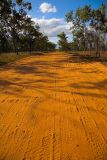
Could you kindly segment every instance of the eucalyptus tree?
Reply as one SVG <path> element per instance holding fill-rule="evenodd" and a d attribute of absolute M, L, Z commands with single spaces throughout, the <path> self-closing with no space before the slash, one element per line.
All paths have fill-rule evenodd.
<path fill-rule="evenodd" d="M 74 39 L 79 39 L 80 47 L 81 45 L 81 41 L 83 45 L 85 50 L 87 50 L 87 45 L 91 44 L 91 40 L 90 42 L 89 38 L 92 40 L 93 35 L 94 37 L 93 39 L 95 44 L 96 50 L 96 56 L 100 56 L 100 52 L 99 50 L 101 45 L 102 39 L 102 35 L 106 36 L 105 35 L 107 32 L 107 21 L 106 12 L 106 8 L 104 4 L 103 4 L 97 9 L 92 9 L 91 6 L 89 6 L 85 5 L 84 7 L 80 8 L 77 9 L 75 13 L 74 14 L 71 10 L 66 16 L 66 21 L 68 22 L 72 22 L 73 24 L 72 31 Z M 90 33 L 92 34 L 89 34 L 89 32 L 88 28 L 90 28 Z"/>
<path fill-rule="evenodd" d="M 18 55 L 18 50 L 20 41 L 19 36 L 23 31 L 24 30 L 27 16 L 27 10 L 30 10 L 31 8 L 31 3 L 25 2 L 23 1 L 25 0 L 17 0 L 13 2 L 11 6 L 11 15 L 9 23 L 10 33 L 12 38 L 14 49 L 17 53 Z"/>
<path fill-rule="evenodd" d="M 49 42 L 48 40 L 47 45 L 47 51 L 55 51 L 56 47 L 56 44 L 52 42 Z"/>
<path fill-rule="evenodd" d="M 92 10 L 92 14 L 90 20 L 90 26 L 95 29 L 96 33 L 96 55 L 100 56 L 100 50 L 99 46 L 101 46 L 102 37 L 102 35 L 105 42 L 105 36 L 107 33 L 107 23 L 106 10 L 106 6 L 103 4 L 100 6 L 101 7 L 95 10 L 95 9 Z"/>
<path fill-rule="evenodd" d="M 28 47 L 29 45 L 28 49 L 31 54 L 31 51 L 35 49 L 36 44 L 39 38 L 39 37 L 41 34 L 39 30 L 39 26 L 34 23 L 31 19 L 32 18 L 28 18 L 26 19 L 26 23 L 25 27 L 24 32 L 23 31 L 26 41 Z"/>
<path fill-rule="evenodd" d="M 66 15 L 66 20 L 67 22 L 71 22 L 73 23 L 73 27 L 72 25 L 71 29 L 73 36 L 73 41 L 75 38 L 75 41 L 78 41 L 78 46 L 79 50 L 87 50 L 87 30 L 86 21 L 89 20 L 90 16 L 90 12 L 91 12 L 90 6 L 87 6 L 87 5 L 83 8 L 78 8 L 74 14 L 73 11 L 68 12 Z M 85 13 L 87 14 L 84 14 Z"/>
<path fill-rule="evenodd" d="M 41 34 L 38 38 L 38 42 L 37 49 L 41 51 L 47 51 L 48 49 L 48 41 L 49 43 L 48 38 L 46 35 Z"/>
<path fill-rule="evenodd" d="M 48 50 L 54 48 L 55 44 L 54 46 L 50 41 L 49 43 L 48 37 L 42 34 L 38 25 L 33 22 L 32 17 L 31 19 L 28 15 L 28 11 L 32 8 L 31 3 L 27 2 L 25 1 L 27 0 L 0 0 L 0 52 L 10 51 L 14 51 L 18 53 L 19 49 L 21 52 L 22 50 L 32 52 L 30 51 L 41 50 Z"/>
<path fill-rule="evenodd" d="M 59 39 L 58 43 L 60 51 L 61 50 L 62 51 L 66 51 L 70 50 L 70 46 L 67 39 L 68 38 L 64 32 L 61 32 L 61 33 L 57 35 Z"/>
<path fill-rule="evenodd" d="M 0 51 L 3 52 L 1 51 L 6 51 L 7 46 L 6 48 L 7 44 L 8 46 L 8 39 L 7 41 L 9 34 L 8 33 L 8 29 L 9 17 L 11 14 L 11 4 L 12 4 L 11 0 L 1 0 L 0 3 Z"/>

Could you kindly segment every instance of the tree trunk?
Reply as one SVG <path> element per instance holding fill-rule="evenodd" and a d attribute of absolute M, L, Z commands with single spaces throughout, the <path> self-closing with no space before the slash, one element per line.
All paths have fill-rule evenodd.
<path fill-rule="evenodd" d="M 18 49 L 16 49 L 16 52 L 18 56 L 19 54 Z"/>
<path fill-rule="evenodd" d="M 96 58 L 99 58 L 100 57 L 100 53 L 99 44 L 99 38 L 97 36 L 96 45 Z"/>
<path fill-rule="evenodd" d="M 30 43 L 29 47 L 30 51 L 29 49 L 30 55 L 31 53 L 32 44 Z"/>

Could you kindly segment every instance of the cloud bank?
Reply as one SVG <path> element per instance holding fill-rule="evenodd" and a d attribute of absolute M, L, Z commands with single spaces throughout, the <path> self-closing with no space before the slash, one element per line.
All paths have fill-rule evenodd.
<path fill-rule="evenodd" d="M 37 24 L 39 24 L 41 32 L 48 36 L 49 37 L 57 37 L 58 34 L 62 32 L 64 32 L 68 35 L 71 34 L 70 28 L 72 25 L 72 23 L 68 23 L 64 21 L 66 20 L 62 19 L 54 18 L 48 19 L 44 18 L 38 19 L 40 18 L 33 18 L 33 21 Z"/>
<path fill-rule="evenodd" d="M 43 2 L 40 6 L 40 11 L 43 13 L 49 13 L 53 12 L 53 13 L 57 12 L 56 6 L 53 6 L 52 4 L 44 2 L 44 4 Z"/>

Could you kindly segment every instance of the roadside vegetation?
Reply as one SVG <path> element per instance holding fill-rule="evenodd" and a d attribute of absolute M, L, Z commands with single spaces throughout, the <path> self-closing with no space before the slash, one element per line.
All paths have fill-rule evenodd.
<path fill-rule="evenodd" d="M 26 2 L 23 0 L 14 0 L 16 1 L 10 0 L 1 0 L 0 3 L 0 53 L 13 52 L 17 52 L 15 53 L 19 54 L 19 52 L 24 52 L 29 51 L 30 54 L 33 51 L 51 51 L 55 50 L 56 45 L 48 40 L 48 37 L 44 35 L 40 32 L 40 27 L 32 21 L 32 18 L 28 16 L 28 11 L 31 10 L 32 6 L 31 3 L 27 2 Z"/>
<path fill-rule="evenodd" d="M 69 11 L 66 15 L 66 20 L 67 22 L 72 24 L 70 29 L 72 34 L 73 34 L 73 38 L 72 42 L 68 43 L 66 35 L 63 32 L 58 35 L 59 39 L 60 37 L 59 44 L 59 49 L 61 50 L 80 51 L 90 51 L 90 55 L 92 55 L 93 51 L 94 51 L 96 57 L 100 57 L 101 55 L 102 50 L 103 52 L 107 50 L 107 19 L 106 10 L 106 6 L 107 5 L 103 4 L 97 9 L 94 9 L 90 6 L 87 5 L 82 8 L 79 8 L 75 11 L 77 12 Z"/>
<path fill-rule="evenodd" d="M 21 57 L 25 57 L 26 54 L 18 54 L 21 52 L 26 53 L 30 53 L 26 56 L 33 54 L 32 53 L 55 51 L 57 45 L 49 41 L 47 36 L 40 32 L 40 28 L 38 24 L 35 24 L 35 23 L 29 15 L 28 17 L 28 11 L 32 9 L 32 5 L 31 3 L 24 0 L 1 0 L 0 3 L 0 58 L 0 64 L 5 64 L 9 62 L 13 61 L 13 59 L 20 59 Z M 70 51 L 71 53 L 75 51 L 84 51 L 84 55 L 88 50 L 88 54 L 89 52 L 91 56 L 93 55 L 98 58 L 101 56 L 101 53 L 107 50 L 107 24 L 106 5 L 102 4 L 98 9 L 94 9 L 90 6 L 86 5 L 85 6 L 81 8 L 77 8 L 76 12 L 70 11 L 68 12 L 65 17 L 67 22 L 71 24 L 71 28 L 70 29 L 73 36 L 72 42 L 69 42 L 68 39 L 67 35 L 63 32 L 59 33 L 58 36 L 59 40 L 58 44 L 59 50 L 64 51 Z M 7 53 L 9 55 L 2 55 L 3 53 Z M 14 55 L 9 53 L 17 53 Z"/>
<path fill-rule="evenodd" d="M 28 53 L 21 53 L 17 55 L 18 54 L 12 53 L 8 53 L 10 54 L 4 53 L 0 55 L 0 66 L 10 63 L 14 62 L 23 58 L 30 56 Z"/>

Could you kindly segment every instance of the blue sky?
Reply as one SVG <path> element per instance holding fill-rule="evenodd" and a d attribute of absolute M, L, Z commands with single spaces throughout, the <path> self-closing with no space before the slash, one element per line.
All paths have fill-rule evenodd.
<path fill-rule="evenodd" d="M 72 10 L 74 11 L 79 7 L 81 7 L 85 5 L 86 4 L 90 5 L 94 8 L 98 8 L 101 4 L 102 2 L 106 4 L 107 4 L 107 0 L 29 0 L 32 4 L 32 9 L 28 14 L 32 17 L 35 22 L 35 23 L 39 23 L 40 27 L 41 27 L 41 31 L 48 36 L 51 41 L 56 42 L 58 41 L 57 35 L 58 33 L 64 31 L 68 36 L 70 40 L 70 36 L 72 37 L 69 29 L 72 24 L 67 24 L 65 21 L 65 15 L 68 11 Z"/>

